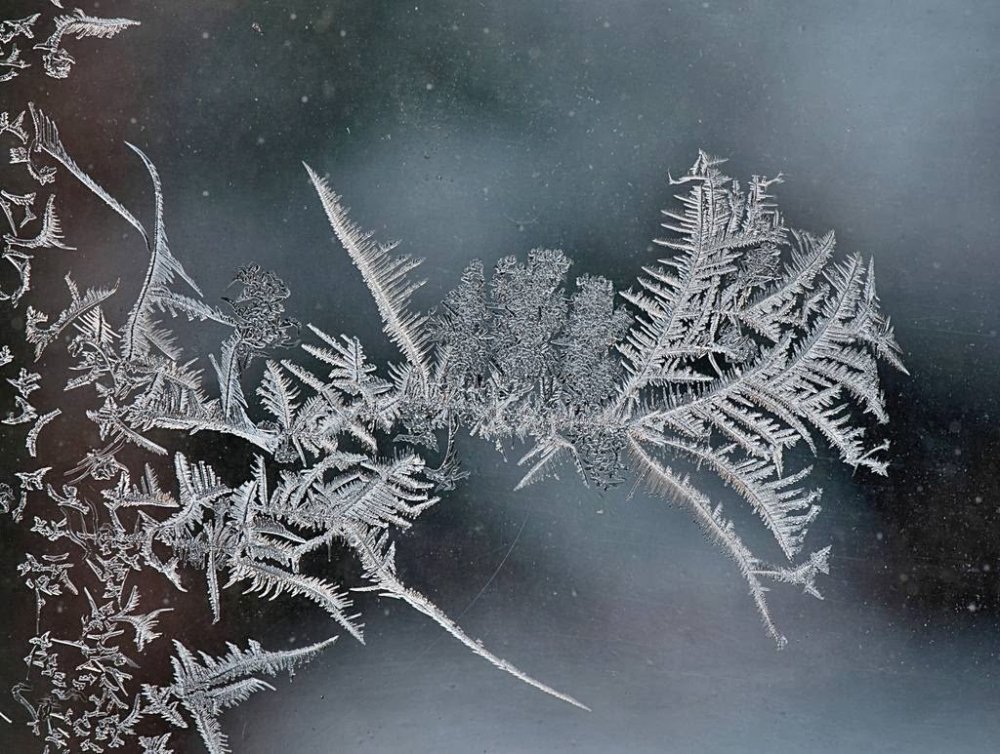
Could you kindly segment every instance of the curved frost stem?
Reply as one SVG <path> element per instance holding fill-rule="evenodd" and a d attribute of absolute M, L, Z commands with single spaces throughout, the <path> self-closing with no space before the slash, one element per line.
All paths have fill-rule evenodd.
<path fill-rule="evenodd" d="M 644 437 L 658 446 L 668 448 L 710 468 L 752 506 L 774 536 L 784 555 L 791 561 L 798 553 L 808 527 L 822 509 L 813 502 L 820 497 L 821 490 L 798 490 L 793 486 L 809 475 L 813 467 L 808 467 L 788 477 L 772 476 L 771 468 L 767 463 L 754 460 L 737 464 L 729 457 L 708 447 L 662 435 L 658 436 L 648 430 L 643 432 Z"/>
<path fill-rule="evenodd" d="M 469 637 L 459 625 L 422 594 L 404 585 L 398 578 L 386 559 L 380 557 L 360 531 L 353 527 L 345 528 L 348 541 L 358 554 L 365 569 L 383 595 L 402 600 L 419 612 L 430 618 L 475 654 L 499 669 L 527 684 L 557 699 L 589 712 L 590 708 L 570 695 L 561 692 L 534 678 L 484 647 L 482 643 Z"/>
<path fill-rule="evenodd" d="M 423 595 L 411 589 L 407 588 L 397 581 L 393 588 L 384 594 L 403 600 L 412 607 L 433 620 L 474 653 L 496 667 L 523 682 L 555 698 L 586 711 L 592 711 L 589 707 L 571 696 L 555 689 L 525 673 L 506 660 L 494 654 L 477 641 L 470 637 L 439 608 Z M 390 586 L 382 583 L 383 588 Z"/>
<path fill-rule="evenodd" d="M 33 121 L 35 136 L 33 147 L 36 151 L 42 150 L 58 161 L 85 186 L 140 233 L 148 246 L 149 240 L 145 228 L 133 215 L 85 172 L 71 157 L 60 140 L 58 130 L 54 121 L 29 101 L 29 108 Z"/>
<path fill-rule="evenodd" d="M 719 544 L 735 562 L 750 588 L 750 592 L 767 632 L 782 649 L 787 643 L 787 639 L 777 628 L 772 620 L 765 596 L 766 589 L 759 580 L 757 560 L 735 532 L 732 523 L 723 518 L 719 508 L 713 510 L 709 499 L 686 480 L 676 476 L 672 470 L 664 466 L 644 449 L 638 439 L 630 434 L 628 442 L 633 455 L 640 464 L 650 486 L 675 500 L 686 504 L 695 516 L 697 521 L 711 538 Z"/>
<path fill-rule="evenodd" d="M 155 224 L 152 242 L 147 239 L 150 257 L 140 292 L 130 313 L 123 337 L 123 343 L 126 360 L 135 358 L 137 347 L 156 340 L 149 314 L 151 306 L 159 290 L 165 290 L 175 276 L 181 277 L 200 297 L 202 292 L 169 250 L 163 221 L 164 205 L 162 186 L 157 170 L 147 155 L 135 145 L 125 142 L 140 158 L 150 175 L 154 191 Z"/>

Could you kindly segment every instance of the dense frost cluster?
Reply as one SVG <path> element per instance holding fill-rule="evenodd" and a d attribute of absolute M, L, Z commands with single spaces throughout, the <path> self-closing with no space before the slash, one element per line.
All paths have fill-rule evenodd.
<path fill-rule="evenodd" d="M 136 146 L 128 145 L 150 177 L 154 197 L 151 228 L 105 190 L 74 159 L 72 123 L 60 129 L 40 106 L 0 114 L 0 136 L 12 155 L 0 198 L 7 225 L 1 253 L 15 276 L 1 296 L 24 319 L 23 339 L 0 350 L 8 390 L 6 426 L 25 452 L 0 488 L 0 505 L 34 537 L 17 570 L 36 598 L 36 634 L 28 640 L 27 679 L 14 685 L 18 725 L 25 719 L 49 751 L 104 751 L 130 744 L 150 754 L 169 752 L 171 729 L 195 726 L 211 752 L 229 751 L 218 715 L 269 684 L 261 677 L 295 669 L 334 641 L 277 652 L 252 641 L 214 657 L 174 641 L 170 679 L 143 664 L 148 646 L 162 643 L 168 612 L 147 584 L 203 595 L 219 622 L 223 590 L 236 586 L 252 597 L 298 596 L 327 611 L 336 630 L 363 642 L 363 626 L 347 587 L 325 578 L 321 552 L 355 559 L 366 589 L 401 601 L 429 617 L 476 654 L 518 678 L 573 705 L 580 702 L 535 680 L 466 635 L 447 615 L 396 575 L 394 537 L 463 479 L 453 441 L 460 428 L 503 448 L 522 447 L 523 486 L 568 466 L 587 483 L 608 487 L 637 476 L 689 511 L 736 565 L 771 637 L 783 644 L 765 601 L 769 582 L 791 583 L 818 597 L 817 574 L 827 572 L 829 548 L 803 551 L 807 529 L 819 512 L 819 491 L 791 448 L 832 447 L 846 464 L 884 474 L 886 443 L 870 439 L 861 418 L 887 422 L 876 369 L 879 358 L 902 369 L 888 322 L 879 309 L 871 266 L 856 255 L 835 259 L 833 234 L 817 237 L 787 228 L 769 192 L 776 180 L 753 177 L 745 188 L 721 172 L 722 161 L 701 152 L 688 172 L 674 181 L 677 203 L 665 213 L 664 258 L 649 264 L 633 290 L 618 292 L 602 277 L 569 278 L 570 261 L 560 250 L 540 249 L 501 260 L 490 274 L 476 261 L 434 312 L 415 312 L 410 301 L 418 263 L 353 225 L 338 196 L 314 170 L 305 168 L 335 234 L 367 285 L 401 361 L 384 368 L 369 362 L 358 339 L 301 325 L 285 313 L 290 291 L 276 274 L 248 264 L 235 274 L 236 293 L 218 304 L 206 299 L 167 242 L 163 187 L 153 162 Z M 53 187 L 76 180 L 100 198 L 148 257 L 148 266 L 136 285 L 99 281 L 87 288 L 65 273 L 66 293 L 32 291 L 31 263 L 63 264 L 51 250 L 67 250 Z M 66 76 L 73 61 L 62 45 L 67 37 L 111 37 L 135 22 L 93 18 L 78 12 L 54 17 L 52 36 L 28 48 L 41 14 L 0 24 L 7 79 L 25 67 L 20 50 L 40 50 L 49 76 Z M 697 487 L 696 469 L 724 480 L 733 500 L 751 506 L 777 542 L 776 564 L 751 551 L 721 507 Z M 206 433 L 253 451 L 240 479 L 232 479 L 192 453 L 191 433 Z M 69 458 L 45 437 L 62 421 L 88 422 L 94 443 L 81 457 Z M 190 353 L 176 333 L 177 320 L 213 323 L 225 333 L 215 353 Z M 37 363 L 55 350 L 66 370 L 43 370 Z M 249 385 L 249 366 L 256 360 L 264 377 Z"/>

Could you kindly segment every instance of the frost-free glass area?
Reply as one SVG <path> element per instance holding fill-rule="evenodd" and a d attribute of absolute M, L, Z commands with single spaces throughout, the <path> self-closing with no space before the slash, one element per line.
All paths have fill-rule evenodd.
<path fill-rule="evenodd" d="M 994 173 L 998 11 L 988 3 L 696 3 L 82 2 L 32 1 L 4 10 L 0 32 L 2 269 L 2 569 L 5 600 L 0 738 L 9 751 L 462 752 L 983 751 L 994 741 L 997 584 L 994 375 L 998 374 Z"/>

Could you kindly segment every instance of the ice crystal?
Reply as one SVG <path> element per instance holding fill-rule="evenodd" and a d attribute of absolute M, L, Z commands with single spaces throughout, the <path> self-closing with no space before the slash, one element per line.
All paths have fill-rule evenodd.
<path fill-rule="evenodd" d="M 218 715 L 269 684 L 259 676 L 292 669 L 332 644 L 331 639 L 297 649 L 270 651 L 253 640 L 216 657 L 174 640 L 173 681 L 157 683 L 143 653 L 162 642 L 172 608 L 158 606 L 149 583 L 202 595 L 215 622 L 224 621 L 222 594 L 237 584 L 252 598 L 296 597 L 312 602 L 342 631 L 363 643 L 365 631 L 350 588 L 398 600 L 431 619 L 472 652 L 513 676 L 567 703 L 584 706 L 493 654 L 396 572 L 396 536 L 463 479 L 453 440 L 460 427 L 502 448 L 521 446 L 522 488 L 569 465 L 588 483 L 608 488 L 638 476 L 666 499 L 684 506 L 737 566 L 771 638 L 784 644 L 765 599 L 771 583 L 787 583 L 819 598 L 818 575 L 828 572 L 830 548 L 805 549 L 821 494 L 799 451 L 829 446 L 851 467 L 885 474 L 887 443 L 871 439 L 868 424 L 888 422 L 878 375 L 878 360 L 903 369 L 891 328 L 879 305 L 871 263 L 856 256 L 834 257 L 834 237 L 788 229 L 769 191 L 779 179 L 752 178 L 746 189 L 722 172 L 723 161 L 702 152 L 679 180 L 676 206 L 665 211 L 664 257 L 646 266 L 635 289 L 619 292 L 601 277 L 570 278 L 571 260 L 560 250 L 539 249 L 500 261 L 490 275 L 475 261 L 435 311 L 417 312 L 411 300 L 419 260 L 400 255 L 352 222 L 339 197 L 312 167 L 305 170 L 339 245 L 345 249 L 374 298 L 386 335 L 403 358 L 385 371 L 369 361 L 359 339 L 300 324 L 285 313 L 291 292 L 277 274 L 250 263 L 236 271 L 233 295 L 209 302 L 167 243 L 165 188 L 151 158 L 129 145 L 151 182 L 152 230 L 81 168 L 45 110 L 30 103 L 25 112 L 0 114 L 0 137 L 10 144 L 12 165 L 42 187 L 72 178 L 87 188 L 135 232 L 149 260 L 135 299 L 122 303 L 117 281 L 82 290 L 67 272 L 68 299 L 61 313 L 49 315 L 34 301 L 23 310 L 26 362 L 58 351 L 69 372 L 24 366 L 8 345 L 0 353 L 11 393 L 4 424 L 22 433 L 28 466 L 0 485 L 0 509 L 29 524 L 41 543 L 17 568 L 35 598 L 36 633 L 28 642 L 28 677 L 12 693 L 48 751 L 103 751 L 127 745 L 160 754 L 171 751 L 170 730 L 195 726 L 211 753 L 230 751 Z M 8 225 L 1 253 L 15 271 L 14 287 L 0 294 L 16 310 L 29 293 L 35 252 L 67 249 L 52 193 L 17 193 L 0 185 L 0 204 Z M 62 46 L 66 38 L 112 37 L 135 23 L 75 13 L 54 18 L 55 31 L 39 45 L 47 75 L 65 77 L 73 60 Z M 776 542 L 777 564 L 750 550 L 723 507 L 699 488 L 698 470 L 714 474 L 757 514 Z M 194 455 L 185 437 L 203 432 L 253 449 L 253 461 L 234 478 Z M 89 421 L 97 442 L 68 464 L 50 450 L 48 433 L 72 416 Z M 173 322 L 181 317 L 223 328 L 217 353 L 187 355 Z M 317 569 L 312 554 L 334 548 L 359 564 L 363 584 L 339 584 Z M 39 14 L 0 24 L 0 45 L 33 38 Z M 53 602 L 79 621 L 78 633 L 46 620 Z M 15 47 L 0 66 L 23 69 Z M 251 361 L 262 365 L 260 381 L 250 384 Z"/>

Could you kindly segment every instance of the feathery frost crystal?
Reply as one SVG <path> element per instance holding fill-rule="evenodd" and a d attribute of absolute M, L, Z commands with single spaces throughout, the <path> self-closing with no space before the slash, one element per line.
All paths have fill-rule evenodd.
<path fill-rule="evenodd" d="M 285 313 L 291 292 L 276 274 L 251 264 L 236 272 L 236 293 L 217 304 L 207 300 L 168 244 L 163 184 L 151 159 L 137 146 L 127 145 L 151 180 L 153 228 L 148 228 L 83 170 L 45 110 L 30 103 L 25 112 L 0 114 L 0 137 L 8 143 L 17 180 L 5 175 L 0 201 L 7 223 L 2 252 L 15 277 L 0 296 L 24 316 L 24 343 L 4 345 L 0 361 L 9 390 L 4 424 L 23 438 L 24 466 L 0 486 L 0 507 L 36 535 L 17 571 L 36 598 L 36 633 L 28 642 L 27 677 L 12 688 L 21 715 L 50 752 L 141 748 L 146 754 L 171 752 L 171 729 L 194 727 L 213 754 L 230 751 L 219 713 L 271 685 L 263 679 L 306 662 L 334 641 L 276 652 L 252 640 L 215 657 L 173 640 L 172 679 L 145 663 L 175 630 L 163 593 L 202 593 L 216 622 L 224 619 L 222 593 L 235 586 L 251 597 L 298 596 L 329 614 L 332 632 L 365 639 L 350 587 L 399 600 L 430 618 L 471 651 L 520 680 L 573 705 L 583 704 L 528 675 L 474 640 L 425 596 L 402 582 L 395 566 L 395 537 L 464 478 L 453 441 L 460 427 L 501 447 L 523 447 L 521 487 L 570 466 L 588 483 L 608 488 L 638 475 L 667 501 L 684 506 L 735 564 L 772 639 L 785 643 L 765 601 L 770 584 L 787 582 L 818 598 L 817 575 L 828 572 L 829 547 L 806 549 L 807 529 L 819 513 L 820 490 L 796 448 L 830 447 L 850 466 L 885 474 L 887 444 L 871 437 L 867 425 L 887 422 L 876 362 L 904 368 L 874 287 L 872 265 L 857 256 L 835 257 L 833 233 L 818 237 L 787 228 L 769 192 L 778 179 L 752 178 L 745 188 L 722 172 L 722 161 L 701 152 L 688 172 L 670 183 L 679 192 L 665 216 L 662 258 L 646 266 L 634 289 L 618 293 L 603 277 L 568 278 L 570 259 L 557 249 L 502 259 L 490 274 L 474 261 L 438 308 L 422 314 L 411 303 L 418 260 L 399 255 L 353 223 L 329 184 L 308 165 L 305 170 L 336 237 L 367 285 L 401 361 L 383 370 L 368 361 L 359 339 L 301 325 Z M 132 230 L 149 263 L 139 285 L 105 281 L 84 290 L 67 271 L 65 309 L 49 313 L 55 291 L 32 300 L 31 266 L 40 251 L 47 266 L 72 249 L 64 240 L 52 183 L 80 181 Z M 55 17 L 53 34 L 37 45 L 49 76 L 64 77 L 74 61 L 61 45 L 69 38 L 112 37 L 136 23 L 76 13 Z M 253 450 L 241 479 L 226 478 L 184 443 L 195 432 Z M 724 510 L 748 504 L 777 543 L 773 561 L 751 551 Z M 46 441 L 53 425 L 86 419 L 99 442 L 69 462 Z M 225 333 L 215 353 L 188 355 L 171 325 L 178 318 L 208 323 Z M 33 38 L 37 14 L 0 25 L 7 79 L 26 66 L 14 41 Z M 361 568 L 362 584 L 334 584 L 314 553 L 351 557 Z M 719 476 L 731 494 L 714 501 L 697 486 L 706 472 Z M 54 603 L 81 626 L 74 633 L 52 620 Z M 259 384 L 248 384 L 248 366 L 257 359 L 263 368 Z M 69 371 L 38 367 L 44 355 Z"/>

